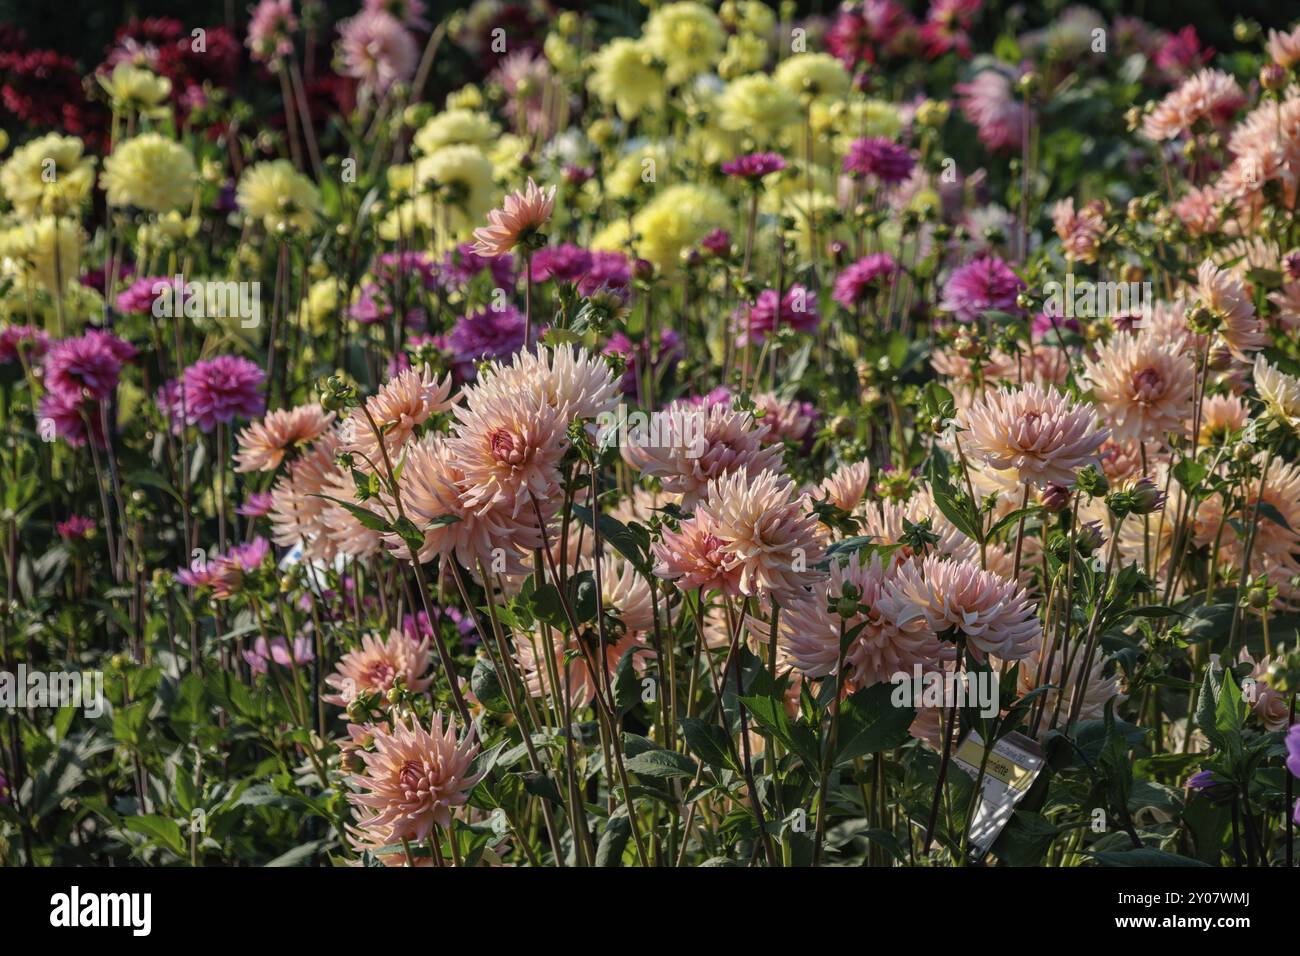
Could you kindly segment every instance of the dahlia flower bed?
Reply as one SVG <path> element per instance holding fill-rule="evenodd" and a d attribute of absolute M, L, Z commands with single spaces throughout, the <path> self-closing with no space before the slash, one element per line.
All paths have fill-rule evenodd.
<path fill-rule="evenodd" d="M 0 27 L 0 860 L 9 865 L 569 867 L 1293 866 L 1300 678 L 1300 28 L 1240 20 L 1217 51 L 1182 28 L 1072 6 L 1051 16 L 969 0 L 866 0 L 817 16 L 752 0 L 632 4 L 589 11 L 485 0 L 442 18 L 419 0 L 370 0 L 336 20 L 323 4 L 265 0 L 221 23 L 133 19 L 88 63 Z"/>

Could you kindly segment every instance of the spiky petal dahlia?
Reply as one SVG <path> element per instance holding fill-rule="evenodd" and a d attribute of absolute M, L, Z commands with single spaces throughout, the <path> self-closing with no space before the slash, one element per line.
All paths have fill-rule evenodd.
<path fill-rule="evenodd" d="M 1201 303 L 1221 319 L 1220 333 L 1233 356 L 1243 361 L 1248 361 L 1247 352 L 1257 351 L 1267 345 L 1269 340 L 1259 319 L 1250 296 L 1243 283 L 1227 270 L 1222 270 L 1207 260 L 1198 267 L 1198 293 Z"/>
<path fill-rule="evenodd" d="M 299 445 L 315 441 L 329 426 L 334 418 L 334 413 L 327 413 L 316 403 L 285 410 L 281 409 L 270 412 L 261 422 L 252 424 L 238 435 L 238 451 L 235 456 L 237 463 L 236 470 L 240 472 L 273 471 L 279 467 L 287 452 Z"/>
<path fill-rule="evenodd" d="M 739 568 L 733 565 L 721 539 L 714 532 L 714 520 L 701 510 L 691 518 L 681 522 L 678 533 L 665 527 L 661 540 L 652 546 L 656 561 L 655 572 L 659 577 L 676 582 L 678 587 L 687 590 L 719 590 L 727 596 L 739 596 Z"/>
<path fill-rule="evenodd" d="M 324 679 L 326 683 L 338 692 L 323 696 L 324 701 L 346 708 L 359 693 L 367 692 L 383 695 L 400 679 L 407 690 L 418 693 L 427 689 L 432 681 L 432 677 L 423 677 L 429 665 L 429 643 L 427 637 L 417 643 L 400 630 L 392 629 L 386 640 L 370 633 L 363 637 L 361 647 L 346 654 L 340 661 L 335 672 Z"/>
<path fill-rule="evenodd" d="M 1082 679 L 1084 656 L 1080 648 L 1056 648 L 1054 654 L 1049 650 L 1046 655 L 1051 658 L 1050 672 L 1040 650 L 1022 662 L 1019 672 L 1017 691 L 1024 696 L 1041 687 L 1052 687 L 1044 693 L 1044 715 L 1056 715 L 1061 722 L 1067 718 L 1072 700 Z M 1122 692 L 1118 667 L 1110 666 L 1111 673 L 1107 674 L 1108 660 L 1104 655 L 1097 653 L 1089 670 L 1079 718 L 1083 720 L 1103 718 L 1106 704 L 1115 697 L 1117 706 L 1127 698 Z M 1053 721 L 1046 716 L 1039 728 L 1040 736 L 1053 728 Z M 1065 695 L 1058 710 L 1057 697 L 1062 691 Z"/>
<path fill-rule="evenodd" d="M 443 439 L 437 436 L 428 437 L 409 446 L 399 480 L 398 489 L 406 515 L 424 535 L 423 545 L 416 551 L 420 562 L 426 562 L 436 556 L 453 557 L 465 568 L 475 572 L 480 562 L 487 568 L 514 574 L 522 572 L 517 553 L 542 547 L 543 541 L 534 513 L 529 508 L 514 515 L 508 505 L 473 509 L 463 502 L 468 489 L 462 472 L 451 456 Z M 385 544 L 403 558 L 410 557 L 406 543 L 396 535 L 385 535 Z"/>
<path fill-rule="evenodd" d="M 561 477 L 560 463 L 568 446 L 567 422 L 537 389 L 521 389 L 502 376 L 489 374 L 477 385 L 465 391 L 465 404 L 454 409 L 457 423 L 446 449 L 463 476 L 463 500 L 466 506 L 479 512 L 502 506 L 514 517 L 523 512 L 531 515 L 534 501 L 541 503 L 558 492 Z"/>
<path fill-rule="evenodd" d="M 344 74 L 360 81 L 362 85 L 381 95 L 395 82 L 407 82 L 414 74 L 419 56 L 419 49 L 415 40 L 398 19 L 383 10 L 364 10 L 355 17 L 339 22 L 340 50 Z"/>
<path fill-rule="evenodd" d="M 1098 349 L 1096 359 L 1084 358 L 1085 374 L 1092 386 L 1096 401 L 1117 442 L 1126 443 L 1162 440 L 1170 433 L 1182 435 L 1192 411 L 1195 372 L 1190 355 L 1176 344 L 1166 344 L 1148 332 L 1135 335 L 1119 335 Z"/>
<path fill-rule="evenodd" d="M 870 476 L 870 462 L 865 461 L 842 464 L 821 483 L 818 497 L 823 497 L 843 510 L 852 512 L 864 498 L 868 488 Z"/>
<path fill-rule="evenodd" d="M 780 640 L 797 668 L 808 677 L 823 677 L 837 672 L 841 629 L 847 632 L 864 625 L 845 653 L 845 685 L 848 692 L 888 680 L 897 672 L 911 673 L 915 664 L 927 669 L 938 662 L 943 648 L 923 616 L 912 615 L 912 603 L 902 600 L 887 587 L 891 575 L 877 553 L 869 562 L 861 562 L 855 553 L 845 565 L 832 560 L 829 579 L 817 587 L 811 597 L 785 608 L 780 618 Z M 843 619 L 829 610 L 843 592 L 846 583 L 856 586 L 861 593 L 860 602 L 870 610 Z"/>
<path fill-rule="evenodd" d="M 783 451 L 780 445 L 767 445 L 768 425 L 756 422 L 749 413 L 721 404 L 712 406 L 707 412 L 681 404 L 672 407 L 662 416 L 670 434 L 652 445 L 625 443 L 621 450 L 624 460 L 645 476 L 658 478 L 665 492 L 682 495 L 681 506 L 691 510 L 706 492 L 711 481 L 743 469 L 754 475 L 767 471 L 780 471 Z M 693 436 L 688 425 L 701 426 Z M 697 420 L 691 423 L 685 416 L 696 416 Z"/>
<path fill-rule="evenodd" d="M 527 238 L 549 220 L 553 212 L 556 187 L 539 188 L 530 176 L 525 190 L 513 192 L 505 198 L 503 208 L 491 210 L 488 214 L 489 225 L 474 230 L 474 252 L 486 257 L 495 257 L 507 254 L 522 240 Z"/>
<path fill-rule="evenodd" d="M 1217 125 L 1224 125 L 1245 101 L 1245 96 L 1235 79 L 1218 70 L 1204 69 L 1185 80 L 1180 87 L 1167 95 L 1143 121 L 1142 132 L 1147 139 L 1157 142 L 1172 139 L 1190 130 L 1198 121 L 1207 120 Z"/>
<path fill-rule="evenodd" d="M 969 453 L 996 472 L 1015 472 L 1015 482 L 1042 488 L 1052 484 L 1070 487 L 1078 470 L 1098 461 L 1097 451 L 1110 432 L 1097 426 L 1096 413 L 1091 407 L 1077 403 L 1054 388 L 1031 383 L 1018 390 L 1001 389 L 983 395 L 961 414 L 969 431 L 964 445 Z"/>
<path fill-rule="evenodd" d="M 416 429 L 434 414 L 450 410 L 452 381 L 450 374 L 439 383 L 431 369 L 408 368 L 390 380 L 365 402 L 365 410 L 355 409 L 342 426 L 347 450 L 361 453 L 375 469 L 384 470 L 383 458 L 375 429 L 382 433 L 384 446 L 391 462 L 395 467 L 404 445 L 412 438 Z"/>
<path fill-rule="evenodd" d="M 824 538 L 806 496 L 797 496 L 792 481 L 768 470 L 754 476 L 742 469 L 710 483 L 707 496 L 698 510 L 713 523 L 714 532 L 728 556 L 725 563 L 729 570 L 739 570 L 737 586 L 743 595 L 766 594 L 783 605 L 806 596 L 806 589 L 824 579 L 825 573 L 814 569 L 824 554 Z"/>
<path fill-rule="evenodd" d="M 978 661 L 990 654 L 1002 660 L 1018 660 L 1030 655 L 1041 642 L 1041 629 L 1036 618 L 1036 608 L 1020 586 L 968 560 L 946 561 L 932 554 L 919 566 L 914 563 L 901 563 L 890 586 L 895 598 L 913 604 L 911 611 L 900 616 L 900 624 L 907 624 L 909 614 L 923 617 L 933 631 L 942 636 L 953 634 L 964 637 L 968 648 Z"/>
<path fill-rule="evenodd" d="M 385 840 L 421 842 L 428 837 L 436 826 L 450 827 L 453 810 L 465 804 L 478 776 L 469 772 L 479 746 L 469 737 L 459 742 L 454 718 L 448 718 L 445 725 L 441 713 L 435 713 L 428 733 L 412 719 L 409 725 L 398 722 L 391 733 L 377 727 L 372 729 L 375 752 L 357 751 L 365 771 L 348 779 L 358 792 L 347 795 L 362 831 L 382 834 Z"/>
<path fill-rule="evenodd" d="M 541 346 L 532 351 L 516 353 L 510 365 L 495 365 L 489 374 L 499 379 L 497 388 L 504 389 L 536 392 L 538 400 L 555 409 L 566 425 L 577 419 L 594 419 L 616 407 L 620 396 L 619 384 L 603 357 L 565 343 L 552 349 Z"/>
<path fill-rule="evenodd" d="M 1300 433 L 1300 380 L 1284 373 L 1277 368 L 1271 365 L 1261 355 L 1256 357 L 1253 373 L 1255 386 L 1260 398 L 1263 402 L 1268 413 L 1277 418 L 1294 432 Z"/>

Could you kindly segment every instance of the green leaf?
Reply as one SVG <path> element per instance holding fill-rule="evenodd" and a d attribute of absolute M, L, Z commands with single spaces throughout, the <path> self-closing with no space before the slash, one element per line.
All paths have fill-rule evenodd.
<path fill-rule="evenodd" d="M 819 748 L 810 731 L 801 725 L 792 724 L 784 708 L 784 702 L 779 688 L 774 688 L 769 696 L 754 695 L 741 697 L 740 702 L 760 728 L 773 735 L 801 759 L 807 768 L 815 768 L 820 765 Z"/>
<path fill-rule="evenodd" d="M 327 495 L 319 494 L 312 494 L 312 496 L 328 500 L 344 508 L 365 527 L 370 530 L 383 533 L 389 533 L 392 529 L 384 518 L 359 505 Z"/>
<path fill-rule="evenodd" d="M 127 829 L 157 841 L 165 848 L 180 856 L 185 856 L 187 851 L 178 825 L 174 820 L 160 815 L 146 815 L 126 818 L 125 823 Z"/>
<path fill-rule="evenodd" d="M 893 683 L 878 683 L 855 693 L 843 702 L 838 733 L 839 746 L 835 759 L 836 766 L 842 766 L 860 757 L 900 746 L 910 738 L 909 729 L 915 717 L 915 708 L 908 706 L 896 706 L 893 700 L 894 687 Z"/>
<path fill-rule="evenodd" d="M 617 810 L 606 822 L 597 847 L 595 863 L 596 867 L 614 867 L 621 866 L 621 858 L 631 834 L 631 826 L 625 807 L 620 806 Z"/>
<path fill-rule="evenodd" d="M 642 574 L 650 574 L 650 562 L 642 550 L 635 534 L 621 522 L 607 514 L 601 513 L 597 524 L 601 538 L 612 546 Z M 588 528 L 593 528 L 593 514 L 590 507 L 579 504 L 573 504 L 573 512 Z"/>
<path fill-rule="evenodd" d="M 485 658 L 478 658 L 471 673 L 470 684 L 475 697 L 488 711 L 495 713 L 504 713 L 509 711 L 509 704 L 492 661 Z"/>
<path fill-rule="evenodd" d="M 553 779 L 535 771 L 526 771 L 517 775 L 523 780 L 525 790 L 529 793 L 558 805 L 563 805 L 563 800 L 559 790 Z"/>
<path fill-rule="evenodd" d="M 698 764 L 688 756 L 667 750 L 657 749 L 643 752 L 628 760 L 626 766 L 629 771 L 640 776 L 665 779 L 679 777 L 692 778 L 698 770 Z"/>
<path fill-rule="evenodd" d="M 1209 468 L 1194 459 L 1195 458 L 1184 458 L 1175 465 L 1172 471 L 1173 475 L 1188 493 L 1195 492 L 1209 473 Z"/>
<path fill-rule="evenodd" d="M 595 583 L 594 572 L 589 569 L 580 572 L 568 581 L 571 589 L 572 599 L 571 603 L 577 622 L 581 624 L 595 619 L 597 612 L 597 591 Z"/>
<path fill-rule="evenodd" d="M 714 723 L 694 718 L 682 718 L 679 723 L 687 746 L 705 764 L 716 769 L 736 769 L 731 752 L 730 740 L 720 726 Z"/>
<path fill-rule="evenodd" d="M 640 701 L 641 685 L 633 665 L 634 655 L 638 648 L 631 645 L 623 654 L 615 668 L 613 687 L 614 704 L 620 716 L 634 708 Z"/>

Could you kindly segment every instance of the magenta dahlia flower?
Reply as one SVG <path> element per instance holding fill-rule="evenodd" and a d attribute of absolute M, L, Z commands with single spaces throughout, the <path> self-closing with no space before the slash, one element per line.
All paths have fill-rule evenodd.
<path fill-rule="evenodd" d="M 228 424 L 236 418 L 255 419 L 265 410 L 265 398 L 260 391 L 266 374 L 250 360 L 234 356 L 220 356 L 214 359 L 199 361 L 184 370 L 182 382 L 189 423 L 197 424 L 203 432 L 213 431 L 218 423 Z"/>
<path fill-rule="evenodd" d="M 897 264 L 893 257 L 887 253 L 876 253 L 867 256 L 845 268 L 836 279 L 833 295 L 833 299 L 848 310 L 863 302 L 872 291 L 880 286 L 896 272 Z"/>
<path fill-rule="evenodd" d="M 752 181 L 756 181 L 769 174 L 781 171 L 786 168 L 786 161 L 778 154 L 769 152 L 746 154 L 721 164 L 721 170 L 726 175 Z"/>
<path fill-rule="evenodd" d="M 981 256 L 954 271 L 944 286 L 940 308 L 951 313 L 961 322 L 974 322 L 989 310 L 1017 312 L 1017 296 L 1026 285 L 1002 259 L 992 256 Z"/>
<path fill-rule="evenodd" d="M 911 174 L 915 164 L 913 154 L 908 148 L 883 137 L 870 137 L 856 140 L 851 144 L 842 164 L 844 173 L 862 176 L 875 176 L 882 184 L 893 185 L 905 181 Z"/>
<path fill-rule="evenodd" d="M 104 400 L 110 397 L 116 388 L 123 365 L 135 358 L 137 351 L 133 346 L 109 332 L 92 330 L 79 337 L 62 340 L 49 349 L 44 361 L 45 383 L 50 391 L 80 396 L 83 390 L 96 400 Z"/>
<path fill-rule="evenodd" d="M 760 343 L 782 326 L 788 326 L 799 332 L 813 332 L 818 327 L 819 319 L 815 294 L 796 282 L 779 301 L 777 291 L 769 288 L 760 294 L 754 304 L 736 316 L 740 345 L 749 340 Z"/>

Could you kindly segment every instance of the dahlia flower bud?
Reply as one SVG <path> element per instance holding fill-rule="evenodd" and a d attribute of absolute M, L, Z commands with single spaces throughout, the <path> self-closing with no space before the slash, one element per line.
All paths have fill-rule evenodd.
<path fill-rule="evenodd" d="M 1219 325 L 1219 317 L 1211 310 L 1202 305 L 1198 305 L 1186 311 L 1186 319 L 1189 329 L 1197 335 L 1208 335 L 1213 333 Z"/>
<path fill-rule="evenodd" d="M 1259 75 L 1259 81 L 1262 88 L 1271 92 L 1282 90 L 1286 85 L 1288 78 L 1287 70 L 1275 63 L 1270 63 L 1262 68 Z"/>
<path fill-rule="evenodd" d="M 946 123 L 950 110 L 946 101 L 926 100 L 920 104 L 915 113 L 914 119 L 918 125 L 925 128 L 938 129 Z"/>
<path fill-rule="evenodd" d="M 1040 502 L 1045 510 L 1055 513 L 1063 510 L 1070 502 L 1070 490 L 1062 485 L 1050 484 L 1043 491 L 1040 497 Z"/>
<path fill-rule="evenodd" d="M 1076 478 L 1076 486 L 1082 493 L 1092 497 L 1104 496 L 1109 490 L 1108 482 L 1100 470 L 1095 465 L 1090 465 L 1080 470 Z"/>
<path fill-rule="evenodd" d="M 1124 493 L 1128 495 L 1132 514 L 1150 514 L 1163 508 L 1166 496 L 1148 477 L 1144 476 L 1129 484 Z"/>
<path fill-rule="evenodd" d="M 1101 526 L 1098 522 L 1088 522 L 1078 528 L 1075 534 L 1076 545 L 1082 553 L 1089 554 L 1095 552 L 1105 542 Z"/>

